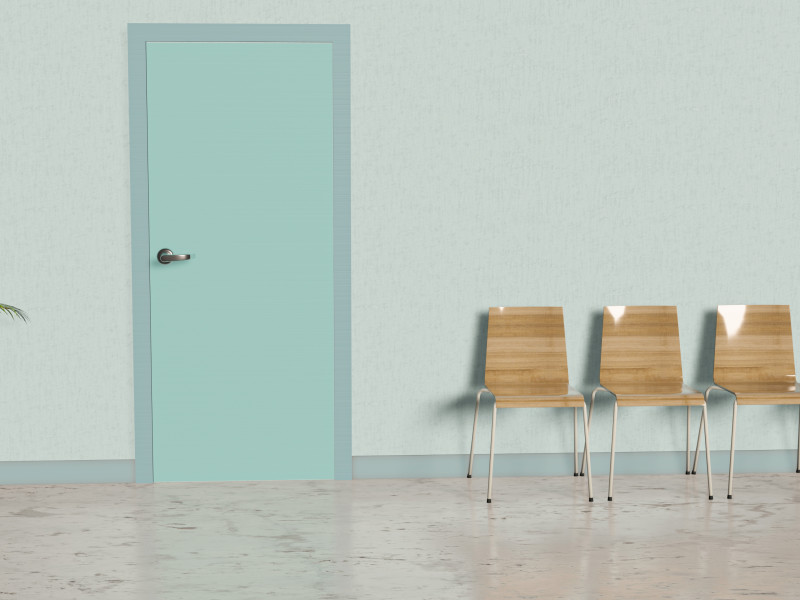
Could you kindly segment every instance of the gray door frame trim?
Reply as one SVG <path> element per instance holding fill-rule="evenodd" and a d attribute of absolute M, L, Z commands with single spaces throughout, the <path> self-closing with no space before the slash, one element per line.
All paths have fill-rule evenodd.
<path fill-rule="evenodd" d="M 333 212 L 334 334 L 334 479 L 352 479 L 351 345 L 350 118 L 350 40 L 349 25 L 205 24 L 128 24 L 130 128 L 133 341 L 134 361 L 135 477 L 138 483 L 153 483 L 153 429 L 150 313 L 149 246 L 146 75 L 146 42 L 261 42 L 331 43 L 333 53 Z"/>

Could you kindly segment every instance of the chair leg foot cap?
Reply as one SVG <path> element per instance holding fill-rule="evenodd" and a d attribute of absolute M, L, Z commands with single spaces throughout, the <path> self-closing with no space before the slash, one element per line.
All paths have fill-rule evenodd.
<path fill-rule="evenodd" d="M 468 473 L 467 478 L 472 478 L 472 476 L 473 475 L 469 474 Z"/>
<path fill-rule="evenodd" d="M 685 473 L 687 475 L 691 474 L 689 473 L 691 472 L 687 470 Z"/>
<path fill-rule="evenodd" d="M 714 496 L 713 498 L 713 495 L 709 495 L 709 500 L 713 500 Z"/>
<path fill-rule="evenodd" d="M 692 475 L 696 475 L 696 471 L 692 471 L 691 473 Z"/>
<path fill-rule="evenodd" d="M 797 468 L 796 473 L 800 473 L 800 469 L 798 469 Z"/>
<path fill-rule="evenodd" d="M 608 498 L 609 503 L 611 500 L 612 502 L 612 498 L 610 495 Z"/>
<path fill-rule="evenodd" d="M 732 499 L 732 495 L 730 494 L 728 494 L 727 497 L 727 499 Z"/>
<path fill-rule="evenodd" d="M 492 500 L 491 499 L 487 499 L 487 503 L 492 503 Z"/>
<path fill-rule="evenodd" d="M 576 477 L 579 475 L 576 471 L 573 475 Z"/>
<path fill-rule="evenodd" d="M 590 497 L 589 500 L 589 502 L 593 502 L 593 497 Z"/>

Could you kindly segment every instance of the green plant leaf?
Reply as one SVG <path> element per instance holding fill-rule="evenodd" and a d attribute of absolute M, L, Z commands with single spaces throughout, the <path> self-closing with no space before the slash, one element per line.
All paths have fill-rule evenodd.
<path fill-rule="evenodd" d="M 28 315 L 21 309 L 13 306 L 0 303 L 0 310 L 11 317 L 12 319 L 19 318 L 25 322 L 29 321 Z"/>

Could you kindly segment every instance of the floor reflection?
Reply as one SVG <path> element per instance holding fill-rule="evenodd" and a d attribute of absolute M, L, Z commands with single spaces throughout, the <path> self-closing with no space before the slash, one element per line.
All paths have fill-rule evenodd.
<path fill-rule="evenodd" d="M 705 477 L 678 475 L 652 477 L 618 476 L 614 502 L 586 503 L 584 478 L 496 478 L 493 504 L 485 504 L 485 478 L 434 480 L 366 480 L 351 482 L 263 482 L 136 485 L 14 486 L 0 487 L 0 596 L 27 598 L 223 598 L 606 598 L 746 597 L 753 594 L 793 597 L 800 581 L 795 533 L 800 525 L 800 475 L 738 475 L 735 500 L 705 500 Z M 601 490 L 605 479 L 598 477 L 595 486 Z"/>

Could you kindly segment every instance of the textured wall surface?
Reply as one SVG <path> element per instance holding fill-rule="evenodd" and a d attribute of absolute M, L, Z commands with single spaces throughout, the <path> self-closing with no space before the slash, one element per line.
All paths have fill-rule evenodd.
<path fill-rule="evenodd" d="M 793 2 L 481 2 L 240 1 L 48 2 L 4 1 L 0 9 L 0 300 L 27 308 L 33 319 L 28 326 L 0 318 L 0 460 L 121 459 L 134 457 L 130 282 L 129 177 L 126 24 L 132 22 L 350 23 L 352 40 L 353 449 L 355 455 L 459 453 L 468 450 L 474 392 L 481 384 L 487 308 L 494 305 L 564 305 L 571 379 L 583 390 L 590 391 L 599 365 L 597 314 L 604 304 L 678 304 L 685 376 L 694 385 L 708 382 L 713 344 L 707 315 L 719 303 L 789 303 L 800 316 L 797 237 L 793 226 L 800 214 L 800 4 Z M 497 452 L 560 452 L 572 449 L 569 410 L 500 411 Z M 618 450 L 673 450 L 682 448 L 686 413 L 678 409 L 621 410 Z M 797 407 L 743 407 L 736 445 L 742 449 L 790 448 L 796 443 Z M 729 440 L 730 403 L 719 399 L 710 410 L 712 447 L 724 448 Z M 594 449 L 609 449 L 609 400 L 601 401 L 593 429 Z M 488 420 L 483 419 L 479 444 L 488 447 Z"/>

